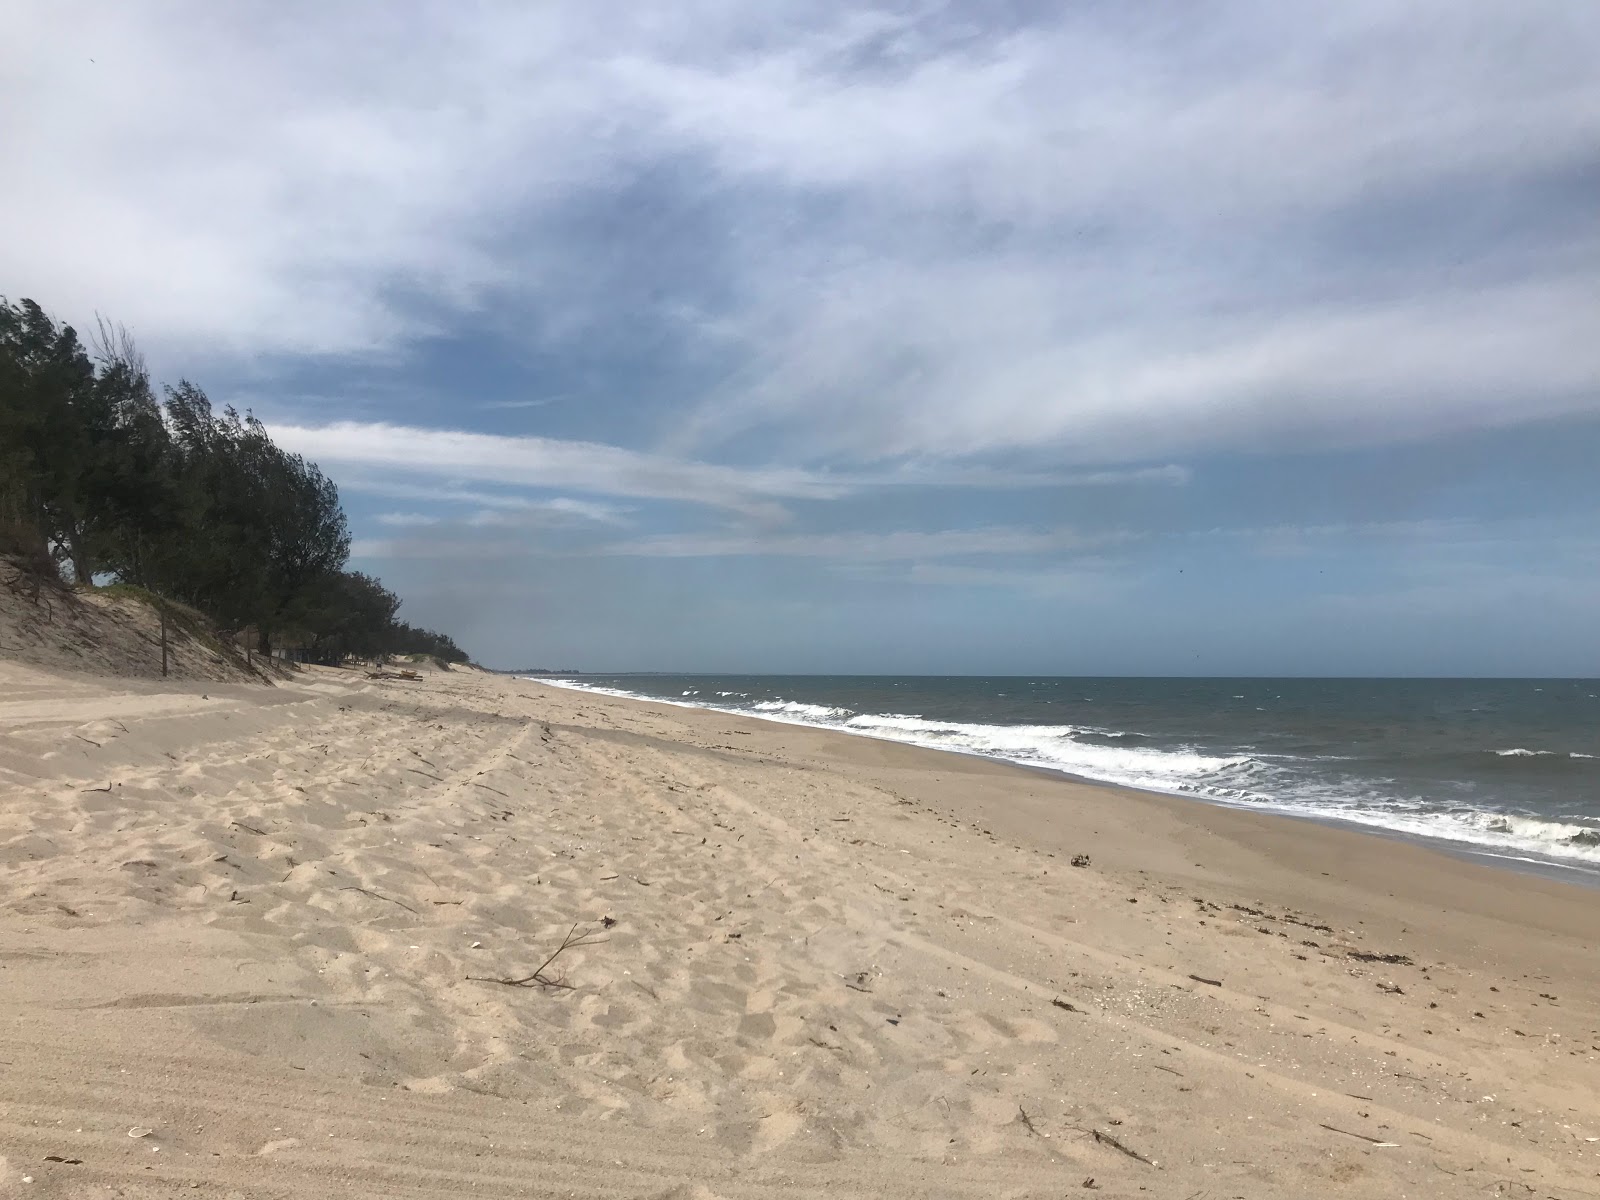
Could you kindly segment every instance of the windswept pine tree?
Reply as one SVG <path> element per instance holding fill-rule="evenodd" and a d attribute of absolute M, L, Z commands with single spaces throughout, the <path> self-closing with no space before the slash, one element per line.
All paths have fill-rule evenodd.
<path fill-rule="evenodd" d="M 101 322 L 90 347 L 69 326 L 57 324 L 34 300 L 0 301 L 0 551 L 59 571 L 83 587 L 101 580 L 132 584 L 200 610 L 226 629 L 255 628 L 263 650 L 285 637 L 331 661 L 347 655 L 428 654 L 459 663 L 468 657 L 447 637 L 397 620 L 400 599 L 368 575 L 346 570 L 351 538 L 335 485 L 314 464 L 277 446 L 260 420 L 227 406 L 217 413 L 203 390 L 183 380 L 157 400 L 143 357 L 125 329 Z"/>

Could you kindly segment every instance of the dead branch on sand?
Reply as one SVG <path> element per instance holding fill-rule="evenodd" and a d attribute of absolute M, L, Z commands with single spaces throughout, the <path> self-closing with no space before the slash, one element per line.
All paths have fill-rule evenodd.
<path fill-rule="evenodd" d="M 536 986 L 547 988 L 573 990 L 575 986 L 566 982 L 564 976 L 547 977 L 544 973 L 560 955 L 569 950 L 602 944 L 610 939 L 594 935 L 593 930 L 580 930 L 580 924 L 575 923 L 558 947 L 531 973 L 525 976 L 504 978 L 467 976 L 468 981 L 486 982 L 506 986 L 527 988 Z"/>
<path fill-rule="evenodd" d="M 1154 1162 L 1144 1155 L 1132 1149 L 1112 1135 L 1096 1129 L 1090 1129 L 1094 1142 L 1107 1145 L 1127 1156 L 1147 1165 L 1156 1166 Z"/>

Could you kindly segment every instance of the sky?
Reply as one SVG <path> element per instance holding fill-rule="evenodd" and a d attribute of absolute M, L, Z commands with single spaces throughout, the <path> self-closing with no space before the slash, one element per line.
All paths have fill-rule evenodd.
<path fill-rule="evenodd" d="M 1600 675 L 1600 6 L 1581 0 L 1039 2 L 360 3 L 14 0 L 0 47 L 1 295 L 33 298 L 80 328 L 100 314 L 129 326 L 161 380 L 191 379 L 220 403 L 249 409 L 336 480 L 353 527 L 353 562 L 406 597 L 402 617 L 446 630 L 486 666 L 693 671 L 1031 674 Z"/>

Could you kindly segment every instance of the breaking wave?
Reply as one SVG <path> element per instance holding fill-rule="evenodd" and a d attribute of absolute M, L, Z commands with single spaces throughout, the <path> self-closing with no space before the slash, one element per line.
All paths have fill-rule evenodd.
<path fill-rule="evenodd" d="M 697 699 L 698 690 L 686 690 L 676 700 L 569 680 L 540 678 L 538 682 L 585 691 L 733 713 L 995 759 L 1124 786 L 1194 797 L 1216 803 L 1354 823 L 1417 837 L 1436 839 L 1497 855 L 1572 866 L 1600 868 L 1600 823 L 1587 818 L 1557 819 L 1467 805 L 1445 805 L 1410 795 L 1391 780 L 1357 777 L 1341 770 L 1351 759 L 1325 754 L 1216 753 L 1194 745 L 1155 744 L 1160 740 L 1144 732 L 1081 725 L 1003 724 L 935 720 L 912 714 L 859 712 L 846 707 L 779 699 L 750 702 L 749 693 L 717 691 L 714 699 Z M 1586 769 L 1587 754 L 1514 747 L 1474 754 L 1482 763 L 1549 763 L 1552 770 Z"/>

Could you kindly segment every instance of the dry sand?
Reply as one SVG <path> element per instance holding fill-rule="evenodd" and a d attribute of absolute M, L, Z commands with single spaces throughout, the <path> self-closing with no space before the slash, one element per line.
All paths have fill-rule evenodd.
<path fill-rule="evenodd" d="M 310 669 L 283 686 L 113 681 L 0 663 L 0 1194 L 45 1197 L 1011 1196 L 1292 1197 L 1600 1197 L 1600 892 L 1482 866 L 1375 836 L 1068 782 L 996 764 L 826 732 L 577 693 L 463 670 L 402 682 Z M 525 988 L 491 981 L 530 975 L 575 925 L 604 941 L 560 956 Z"/>

